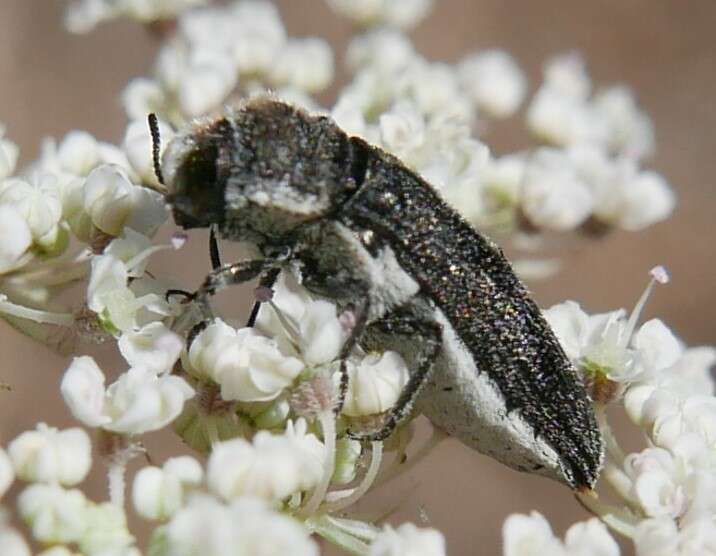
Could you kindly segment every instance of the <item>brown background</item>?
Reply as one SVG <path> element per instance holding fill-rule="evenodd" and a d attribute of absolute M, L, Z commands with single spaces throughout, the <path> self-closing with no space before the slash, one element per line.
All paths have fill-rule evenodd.
<path fill-rule="evenodd" d="M 539 80 L 541 63 L 550 56 L 573 48 L 583 53 L 596 84 L 625 82 L 633 86 L 656 126 L 658 152 L 651 164 L 668 178 L 680 196 L 676 217 L 641 234 L 617 233 L 595 244 L 570 243 L 567 268 L 555 278 L 532 286 L 543 307 L 565 299 L 579 299 L 591 312 L 633 305 L 646 283 L 648 269 L 659 263 L 667 265 L 674 277 L 671 286 L 659 288 L 647 307 L 647 317 L 657 315 L 665 319 L 690 345 L 714 343 L 714 227 L 716 158 L 716 46 L 713 31 L 716 20 L 716 4 L 711 0 L 627 0 L 576 2 L 565 0 L 519 1 L 510 0 L 442 0 L 430 18 L 412 33 L 418 49 L 433 59 L 454 60 L 472 49 L 502 47 L 512 52 L 529 75 L 533 89 Z M 140 27 L 126 22 L 107 25 L 85 37 L 70 36 L 61 29 L 61 2 L 1 0 L 0 11 L 0 120 L 8 126 L 10 137 L 21 145 L 25 163 L 35 155 L 42 135 L 61 136 L 71 128 L 86 129 L 105 140 L 120 141 L 125 122 L 117 94 L 130 77 L 149 74 L 157 42 Z M 501 521 L 511 512 L 537 509 L 547 516 L 561 535 L 568 524 L 585 516 L 566 489 L 543 479 L 518 474 L 453 442 L 446 442 L 410 475 L 390 484 L 363 506 L 370 515 L 399 505 L 392 521 L 420 521 L 423 511 L 433 525 L 445 532 L 451 555 L 499 554 Z M 61 427 L 73 423 L 58 398 L 58 383 L 68 361 L 44 350 L 0 323 L 0 379 L 11 384 L 14 392 L 0 397 L 0 441 L 5 444 L 40 419 Z M 333 16 L 319 0 L 278 2 L 291 35 L 321 34 L 335 44 L 341 54 L 352 26 Z M 154 269 L 183 276 L 187 285 L 197 284 L 207 265 L 203 236 L 190 246 L 193 265 L 169 256 L 154 263 Z M 491 131 L 487 139 L 498 152 L 524 145 L 525 137 L 515 121 Z M 147 442 L 153 459 L 161 462 L 177 443 L 174 439 L 149 436 Z M 89 489 L 97 500 L 105 495 L 102 475 L 92 476 Z M 110 349 L 97 350 L 106 369 L 117 360 Z"/>

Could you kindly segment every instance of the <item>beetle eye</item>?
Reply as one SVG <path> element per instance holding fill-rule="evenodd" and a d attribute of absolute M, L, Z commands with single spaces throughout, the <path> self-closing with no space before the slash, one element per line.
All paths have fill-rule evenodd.
<path fill-rule="evenodd" d="M 225 182 L 220 177 L 217 170 L 219 151 L 217 146 L 214 142 L 202 145 L 190 153 L 178 170 L 175 179 L 175 192 L 172 196 L 172 201 L 175 208 L 175 216 L 182 225 L 189 225 L 193 227 L 207 226 L 212 223 L 220 223 L 223 219 Z"/>

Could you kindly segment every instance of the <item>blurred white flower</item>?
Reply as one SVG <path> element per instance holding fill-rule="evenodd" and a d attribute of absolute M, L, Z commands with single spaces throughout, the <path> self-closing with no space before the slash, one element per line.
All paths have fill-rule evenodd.
<path fill-rule="evenodd" d="M 181 413 L 185 401 L 193 397 L 194 391 L 183 378 L 170 375 L 157 376 L 154 372 L 138 367 L 131 368 L 105 390 L 105 376 L 91 357 L 83 356 L 74 359 L 64 376 L 61 385 L 61 391 L 66 403 L 74 416 L 88 426 L 93 427 L 99 426 L 107 430 L 127 434 L 140 434 L 162 428 L 172 421 Z"/>
<path fill-rule="evenodd" d="M 638 107 L 632 91 L 627 86 L 612 86 L 596 94 L 593 103 L 596 111 L 608 124 L 608 147 L 610 151 L 633 158 L 640 159 L 651 154 L 654 149 L 654 133 L 652 124 L 648 116 Z"/>
<path fill-rule="evenodd" d="M 160 556 L 194 556 L 199 554 L 203 556 L 281 556 L 289 554 L 293 556 L 319 556 L 318 546 L 310 539 L 309 532 L 298 522 L 273 510 L 261 501 L 246 497 L 225 505 L 210 497 L 197 495 L 191 498 L 188 504 L 176 513 L 166 528 L 166 535 L 158 545 L 157 552 L 149 551 Z"/>
<path fill-rule="evenodd" d="M 56 169 L 80 176 L 85 176 L 101 162 L 100 153 L 100 144 L 89 132 L 78 130 L 68 132 L 59 145 L 56 152 Z"/>
<path fill-rule="evenodd" d="M 399 2 L 388 0 L 364 0 L 357 2 L 350 0 L 326 0 L 332 9 L 341 15 L 351 19 L 360 25 L 367 26 L 386 24 L 402 28 L 409 28 L 414 26 L 428 14 L 433 4 L 433 0 L 403 0 Z"/>
<path fill-rule="evenodd" d="M 270 501 L 279 501 L 296 492 L 309 490 L 315 486 L 323 475 L 323 462 L 325 458 L 325 448 L 314 434 L 306 434 L 306 422 L 300 419 L 295 426 L 290 422 L 285 434 L 275 435 L 265 431 L 259 431 L 250 443 L 240 438 L 216 444 L 212 450 L 208 463 L 207 476 L 209 487 L 218 495 L 228 500 L 246 496 L 254 496 Z"/>
<path fill-rule="evenodd" d="M 270 82 L 277 87 L 290 86 L 311 93 L 316 93 L 326 88 L 332 81 L 334 74 L 333 52 L 328 43 L 322 39 L 313 37 L 302 39 L 290 39 L 278 53 L 268 76 Z"/>
<path fill-rule="evenodd" d="M 372 542 L 368 552 L 368 556 L 442 556 L 446 555 L 445 539 L 441 533 L 435 529 L 429 528 L 419 528 L 411 523 L 404 523 L 396 528 L 386 524 L 382 530 Z"/>
<path fill-rule="evenodd" d="M 120 17 L 128 17 L 146 23 L 169 19 L 194 6 L 206 4 L 208 0 L 75 0 L 69 5 L 65 18 L 65 24 L 68 30 L 75 33 L 87 33 L 99 24 Z"/>
<path fill-rule="evenodd" d="M 141 469 L 135 476 L 132 488 L 132 501 L 136 512 L 145 519 L 154 520 L 167 520 L 183 505 L 187 488 L 198 485 L 201 481 L 203 476 L 203 470 L 200 464 L 193 458 L 189 456 L 182 456 L 167 460 L 161 468 L 154 466 L 148 466 Z"/>
<path fill-rule="evenodd" d="M 409 378 L 409 371 L 406 363 L 397 352 L 387 351 L 381 354 L 369 354 L 358 362 L 348 360 L 349 385 L 342 411 L 345 415 L 355 417 L 382 413 L 393 407 Z"/>
<path fill-rule="evenodd" d="M 500 118 L 508 117 L 517 111 L 525 96 L 527 87 L 526 78 L 510 54 L 502 50 L 486 50 L 471 55 L 462 60 L 458 67 L 458 71 L 461 83 L 477 106 L 493 117 Z"/>
<path fill-rule="evenodd" d="M 357 36 L 350 42 L 346 55 L 346 65 L 354 71 L 367 67 L 374 68 L 387 77 L 405 67 L 416 58 L 416 53 L 408 37 L 400 31 L 389 28 L 379 28 L 370 32 Z"/>
<path fill-rule="evenodd" d="M 453 118 L 465 123 L 471 121 L 473 114 L 473 105 L 461 90 L 457 72 L 453 66 L 443 63 L 432 63 L 420 58 L 415 58 L 412 63 L 394 77 L 395 81 L 394 101 L 413 100 L 423 115 L 440 116 L 446 119 Z M 383 81 L 387 78 L 380 76 Z M 429 88 L 424 85 L 430 83 Z"/>
<path fill-rule="evenodd" d="M 502 534 L 503 540 L 503 556 L 540 556 L 546 554 L 553 556 L 618 556 L 620 552 L 617 544 L 607 531 L 606 527 L 595 518 L 590 520 L 572 525 L 566 533 L 564 542 L 555 536 L 549 524 L 543 516 L 534 510 L 530 515 L 514 514 L 508 517 L 503 526 Z"/>
<path fill-rule="evenodd" d="M 127 84 L 122 93 L 121 98 L 124 109 L 129 119 L 133 121 L 144 121 L 149 113 L 153 113 L 160 112 L 168 103 L 165 92 L 157 81 L 149 78 L 134 78 Z M 167 142 L 163 140 L 163 145 Z"/>
<path fill-rule="evenodd" d="M 240 74 L 249 76 L 264 74 L 269 71 L 286 39 L 286 32 L 277 9 L 272 3 L 262 0 L 249 0 L 234 4 L 230 9 L 230 15 L 232 23 L 232 34 L 231 55 L 237 64 Z"/>
<path fill-rule="evenodd" d="M 262 335 L 253 328 L 235 329 L 217 319 L 197 336 L 192 343 L 188 355 L 189 371 L 198 376 L 208 376 L 221 385 L 222 398 L 226 400 L 249 401 L 266 401 L 276 398 L 282 390 L 291 384 L 305 366 L 297 357 L 284 354 L 275 340 Z"/>
<path fill-rule="evenodd" d="M 66 490 L 57 485 L 38 484 L 31 485 L 21 492 L 18 497 L 17 504 L 18 511 L 24 522 L 31 528 L 34 539 L 47 544 L 56 543 L 69 543 L 79 541 L 84 533 L 87 526 L 87 512 L 90 505 L 82 492 L 76 489 Z"/>
<path fill-rule="evenodd" d="M 4 556 L 31 556 L 30 550 L 25 540 L 21 534 L 7 524 L 5 515 L 0 514 L 0 553 Z"/>
<path fill-rule="evenodd" d="M 17 145 L 5 137 L 5 127 L 0 123 L 0 181 L 12 175 L 15 170 L 19 154 L 19 149 Z"/>
<path fill-rule="evenodd" d="M 612 183 L 605 188 L 595 208 L 595 214 L 599 219 L 623 229 L 631 231 L 639 231 L 651 225 L 664 220 L 672 214 L 676 204 L 675 194 L 664 178 L 659 174 L 650 171 L 638 172 L 635 168 L 628 165 L 623 165 L 616 170 Z"/>
<path fill-rule="evenodd" d="M 162 86 L 176 97 L 181 110 L 187 117 L 196 117 L 221 106 L 238 83 L 238 69 L 235 61 L 226 51 L 204 46 L 188 49 L 184 44 L 176 42 L 167 44 L 160 53 L 157 63 L 156 73 Z"/>
<path fill-rule="evenodd" d="M 587 73 L 585 64 L 583 59 L 577 52 L 569 52 L 552 57 L 545 65 L 544 70 L 544 84 L 559 93 L 577 99 L 586 99 L 589 95 L 591 88 L 591 81 Z"/>
<path fill-rule="evenodd" d="M 183 348 L 184 342 L 177 334 L 170 330 L 162 322 L 153 322 L 136 331 L 125 332 L 118 340 L 119 349 L 126 361 L 133 367 L 142 367 L 156 374 L 168 373 L 179 357 Z"/>
<path fill-rule="evenodd" d="M 664 517 L 642 521 L 637 527 L 634 538 L 636 549 L 636 556 L 693 556 L 700 555 L 707 556 L 716 554 L 716 531 L 713 526 L 713 520 L 711 516 L 704 516 L 699 519 L 685 523 L 680 528 L 673 519 Z"/>
<path fill-rule="evenodd" d="M 8 455 L 4 449 L 0 446 L 0 500 L 13 482 L 15 476 L 12 463 Z"/>
<path fill-rule="evenodd" d="M 23 432 L 8 445 L 8 454 L 13 464 L 17 477 L 25 481 L 35 482 L 58 483 L 67 486 L 73 486 L 83 481 L 91 467 L 91 445 L 89 437 L 83 429 L 75 428 L 60 430 L 50 427 L 43 423 L 38 423 L 36 430 Z"/>
<path fill-rule="evenodd" d="M 18 210 L 11 205 L 0 204 L 0 274 L 10 271 L 22 263 L 22 258 L 32 244 L 32 232 L 26 220 Z"/>
<path fill-rule="evenodd" d="M 580 179 L 565 153 L 557 149 L 541 148 L 528 158 L 523 178 L 522 189 L 522 210 L 531 223 L 538 227 L 549 230 L 562 231 L 573 229 L 583 223 L 589 216 L 593 207 L 593 197 L 587 185 Z"/>
<path fill-rule="evenodd" d="M 62 204 L 57 179 L 53 175 L 46 173 L 34 173 L 29 181 L 19 178 L 10 178 L 0 183 L 0 205 L 11 205 L 25 219 L 35 242 L 42 246 L 50 245 L 55 242 L 62 214 Z"/>
<path fill-rule="evenodd" d="M 137 550 L 130 547 L 134 542 L 134 537 L 129 533 L 124 508 L 109 502 L 99 504 L 90 504 L 87 508 L 84 515 L 86 527 L 78 543 L 82 553 L 91 556 L 140 556 Z"/>
<path fill-rule="evenodd" d="M 545 84 L 535 94 L 529 106 L 527 113 L 527 125 L 531 132 L 540 140 L 550 144 L 561 146 L 577 144 L 604 144 L 607 133 L 606 122 L 601 119 L 588 102 L 580 97 L 571 96 Z"/>
<path fill-rule="evenodd" d="M 65 546 L 54 546 L 41 552 L 36 556 L 79 556 L 77 553 L 71 550 Z"/>
<path fill-rule="evenodd" d="M 122 146 L 132 167 L 143 183 L 159 186 L 159 183 L 154 171 L 153 158 L 153 144 L 145 113 L 144 118 L 133 121 L 127 126 Z M 159 120 L 159 129 L 161 140 L 160 155 L 173 136 L 175 131 L 163 121 Z"/>

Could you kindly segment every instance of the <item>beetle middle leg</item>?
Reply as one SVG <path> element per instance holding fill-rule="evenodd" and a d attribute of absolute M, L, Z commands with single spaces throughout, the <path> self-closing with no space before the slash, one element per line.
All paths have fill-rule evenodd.
<path fill-rule="evenodd" d="M 426 383 L 442 345 L 442 326 L 433 321 L 421 317 L 410 311 L 398 310 L 369 325 L 366 329 L 364 345 L 369 349 L 374 346 L 397 350 L 407 360 L 412 362 L 415 368 L 394 406 L 390 410 L 384 422 L 378 430 L 367 433 L 347 432 L 351 438 L 364 441 L 381 441 L 386 439 L 409 414 L 422 388 Z M 420 348 L 414 350 L 416 343 Z"/>

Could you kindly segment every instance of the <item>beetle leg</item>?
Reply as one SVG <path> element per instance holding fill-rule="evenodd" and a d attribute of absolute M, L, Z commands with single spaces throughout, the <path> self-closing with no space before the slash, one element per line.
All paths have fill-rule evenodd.
<path fill-rule="evenodd" d="M 340 363 L 339 374 L 340 376 L 338 400 L 334 409 L 336 415 L 340 414 L 344 404 L 348 388 L 349 380 L 347 365 L 347 359 L 352 351 L 361 339 L 366 328 L 370 304 L 368 295 L 366 295 L 362 297 L 362 302 L 360 308 L 355 310 L 356 320 L 349 336 L 342 347 L 340 355 Z"/>
<path fill-rule="evenodd" d="M 386 439 L 394 430 L 410 413 L 416 399 L 429 376 L 442 345 L 442 327 L 435 322 L 419 318 L 410 314 L 406 315 L 402 311 L 392 313 L 380 320 L 370 324 L 366 332 L 369 336 L 374 333 L 393 339 L 397 337 L 408 337 L 412 339 L 411 345 L 417 339 L 421 347 L 412 357 L 415 368 L 394 406 L 392 407 L 380 429 L 369 433 L 354 433 L 348 430 L 348 436 L 354 439 L 364 441 L 381 441 Z"/>

